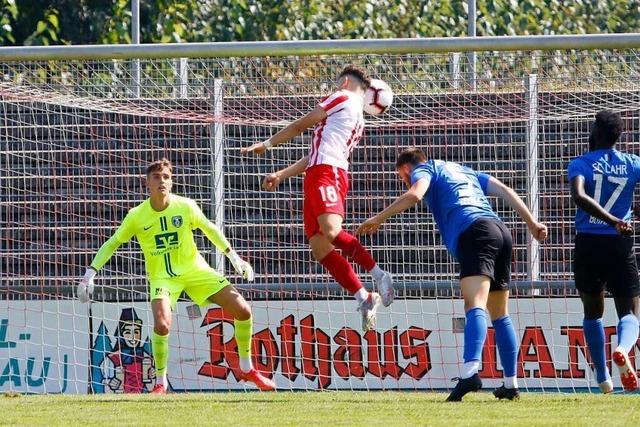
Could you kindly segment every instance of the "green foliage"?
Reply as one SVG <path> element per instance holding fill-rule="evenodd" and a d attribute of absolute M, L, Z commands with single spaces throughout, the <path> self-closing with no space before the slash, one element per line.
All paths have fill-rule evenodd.
<path fill-rule="evenodd" d="M 2 0 L 0 3 L 0 44 L 5 45 L 15 43 L 15 38 L 13 32 L 13 25 L 18 15 L 18 9 L 15 3 L 15 0 Z"/>
<path fill-rule="evenodd" d="M 633 32 L 638 30 L 640 22 L 640 1 L 636 0 L 627 1 L 615 0 L 526 0 L 520 1 L 512 0 L 477 1 L 478 16 L 477 25 L 478 29 L 477 34 L 489 36 L 500 35 L 568 34 Z"/>
<path fill-rule="evenodd" d="M 50 7 L 44 11 L 44 16 L 36 24 L 36 28 L 34 32 L 28 36 L 24 43 L 27 45 L 45 45 L 58 44 L 59 41 L 63 43 L 66 41 L 59 39 L 60 27 L 60 13 L 55 7 Z"/>
<path fill-rule="evenodd" d="M 141 2 L 141 41 L 147 43 L 259 40 L 292 40 L 315 39 L 461 36 L 467 33 L 467 0 L 461 0 L 301 0 L 145 0 Z M 123 43 L 131 42 L 131 0 L 0 0 L 0 43 L 21 45 Z M 479 0 L 478 4 L 477 35 L 496 35 L 555 34 L 632 32 L 640 29 L 640 0 Z"/>
<path fill-rule="evenodd" d="M 105 21 L 102 33 L 98 35 L 98 42 L 104 44 L 126 44 L 131 43 L 131 26 L 132 18 L 129 0 L 115 0 L 111 9 L 111 14 Z"/>

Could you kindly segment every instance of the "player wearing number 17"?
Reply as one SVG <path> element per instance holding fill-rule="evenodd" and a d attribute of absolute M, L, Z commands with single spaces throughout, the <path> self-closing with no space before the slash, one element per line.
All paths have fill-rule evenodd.
<path fill-rule="evenodd" d="M 309 154 L 290 166 L 265 177 L 262 187 L 273 192 L 286 179 L 306 172 L 304 183 L 304 225 L 314 258 L 322 264 L 339 284 L 357 299 L 362 317 L 362 326 L 365 331 L 375 326 L 376 312 L 380 302 L 387 307 L 393 301 L 394 293 L 390 274 L 380 269 L 370 254 L 353 235 L 342 229 L 345 212 L 345 201 L 349 185 L 348 178 L 349 157 L 362 135 L 364 127 L 363 112 L 364 95 L 371 81 L 364 71 L 354 66 L 348 66 L 338 75 L 337 90 L 319 103 L 315 109 L 292 123 L 267 140 L 242 149 L 242 153 L 262 154 L 270 148 L 282 144 L 304 132 L 308 127 L 315 126 Z M 371 273 L 380 293 L 367 292 L 347 260 L 334 249 L 341 249 L 343 254 Z"/>
<path fill-rule="evenodd" d="M 209 221 L 193 200 L 171 194 L 172 180 L 172 166 L 168 160 L 162 159 L 151 164 L 146 170 L 147 186 L 150 194 L 150 198 L 130 210 L 113 236 L 102 245 L 78 286 L 77 295 L 81 302 L 88 302 L 92 295 L 94 275 L 107 262 L 120 245 L 127 242 L 135 236 L 143 252 L 150 290 L 151 305 L 154 321 L 152 348 L 156 372 L 156 385 L 151 393 L 164 394 L 168 386 L 166 377 L 169 348 L 169 333 L 172 322 L 172 311 L 181 293 L 185 291 L 193 301 L 200 305 L 217 304 L 234 318 L 234 329 L 238 350 L 241 378 L 254 383 L 262 390 L 272 390 L 276 388 L 273 381 L 265 377 L 253 368 L 251 358 L 252 325 L 251 308 L 244 299 L 222 274 L 211 268 L 199 252 L 194 240 L 193 229 L 200 229 L 213 244 L 228 257 L 235 270 L 247 280 L 252 281 L 254 276 L 251 266 L 236 254 L 220 229 Z"/>
<path fill-rule="evenodd" d="M 640 157 L 618 151 L 614 147 L 622 132 L 623 122 L 619 114 L 607 110 L 598 112 L 589 137 L 589 151 L 571 161 L 568 168 L 572 199 L 578 207 L 575 219 L 576 231 L 574 259 L 575 284 L 580 294 L 584 309 L 583 329 L 600 388 L 605 394 L 614 390 L 606 363 L 605 336 L 602 318 L 604 311 L 604 294 L 605 288 L 612 294 L 619 321 L 617 329 L 618 347 L 613 351 L 612 359 L 619 369 L 623 388 L 627 391 L 638 389 L 638 380 L 635 369 L 628 356 L 629 351 L 634 348 L 639 335 L 638 308 L 640 285 L 631 235 L 633 229 L 630 223 L 634 188 L 640 179 Z"/>

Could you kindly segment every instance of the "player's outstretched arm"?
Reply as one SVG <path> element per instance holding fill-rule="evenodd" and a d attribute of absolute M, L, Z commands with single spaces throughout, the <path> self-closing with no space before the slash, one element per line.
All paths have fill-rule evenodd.
<path fill-rule="evenodd" d="M 624 234 L 631 234 L 633 231 L 632 225 L 629 223 L 612 215 L 608 212 L 597 202 L 585 192 L 584 185 L 585 181 L 583 176 L 577 175 L 571 181 L 571 197 L 575 205 L 590 215 L 599 219 L 616 228 L 619 233 Z"/>
<path fill-rule="evenodd" d="M 254 272 L 252 266 L 246 261 L 241 258 L 232 248 L 221 229 L 210 221 L 207 220 L 200 224 L 200 228 L 211 242 L 215 245 L 217 249 L 224 253 L 234 267 L 235 271 L 249 281 L 254 281 Z"/>
<path fill-rule="evenodd" d="M 308 164 L 308 155 L 299 160 L 295 163 L 281 170 L 267 175 L 264 179 L 262 183 L 262 187 L 268 191 L 275 191 L 281 182 L 291 177 L 299 175 L 305 171 Z"/>
<path fill-rule="evenodd" d="M 121 244 L 116 237 L 116 235 L 114 235 L 102 245 L 92 261 L 90 266 L 87 268 L 83 277 L 77 287 L 76 294 L 80 302 L 85 303 L 91 300 L 94 287 L 94 279 L 97 273 L 111 257 Z"/>
<path fill-rule="evenodd" d="M 428 189 L 429 183 L 429 179 L 423 178 L 414 183 L 410 189 L 398 198 L 390 205 L 376 215 L 370 218 L 360 225 L 356 232 L 357 235 L 366 234 L 372 234 L 376 232 L 382 224 L 389 218 L 410 208 L 422 200 Z"/>
<path fill-rule="evenodd" d="M 219 251 L 223 252 L 230 261 L 237 273 L 243 276 L 247 281 L 254 281 L 254 272 L 250 264 L 241 258 L 232 248 L 229 242 L 220 228 L 209 220 L 193 201 L 192 207 L 194 218 L 195 227 L 201 229 L 205 235 L 216 247 Z"/>
<path fill-rule="evenodd" d="M 282 144 L 290 140 L 299 135 L 307 129 L 315 125 L 321 121 L 327 118 L 327 113 L 320 107 L 316 107 L 315 109 L 290 124 L 265 141 L 256 143 L 248 147 L 241 148 L 241 154 L 249 154 L 260 155 L 264 153 L 269 149 Z"/>
<path fill-rule="evenodd" d="M 513 209 L 514 209 L 525 222 L 534 238 L 539 241 L 542 241 L 546 239 L 548 233 L 546 225 L 537 221 L 526 205 L 513 189 L 512 189 L 494 177 L 490 177 L 487 187 L 486 195 L 498 197 L 502 199 Z"/>

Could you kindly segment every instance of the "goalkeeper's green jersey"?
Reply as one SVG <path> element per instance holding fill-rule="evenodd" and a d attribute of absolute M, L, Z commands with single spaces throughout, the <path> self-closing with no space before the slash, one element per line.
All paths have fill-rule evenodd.
<path fill-rule="evenodd" d="M 145 264 L 149 279 L 160 279 L 176 277 L 197 270 L 210 268 L 207 262 L 197 250 L 192 231 L 200 228 L 208 238 L 219 250 L 224 251 L 230 246 L 220 229 L 210 222 L 198 206 L 193 200 L 171 194 L 168 207 L 162 211 L 155 211 L 152 207 L 149 199 L 130 210 L 119 227 L 111 238 L 100 248 L 91 265 L 97 271 L 106 263 L 120 244 L 125 243 L 135 236 L 144 254 Z"/>

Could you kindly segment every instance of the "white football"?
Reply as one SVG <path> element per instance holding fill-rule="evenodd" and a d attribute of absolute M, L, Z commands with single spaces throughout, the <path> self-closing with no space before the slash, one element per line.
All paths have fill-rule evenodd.
<path fill-rule="evenodd" d="M 379 115 L 385 112 L 391 106 L 393 99 L 393 93 L 391 89 L 384 81 L 377 79 L 372 79 L 371 84 L 365 94 L 364 101 L 364 111 L 372 115 Z"/>

